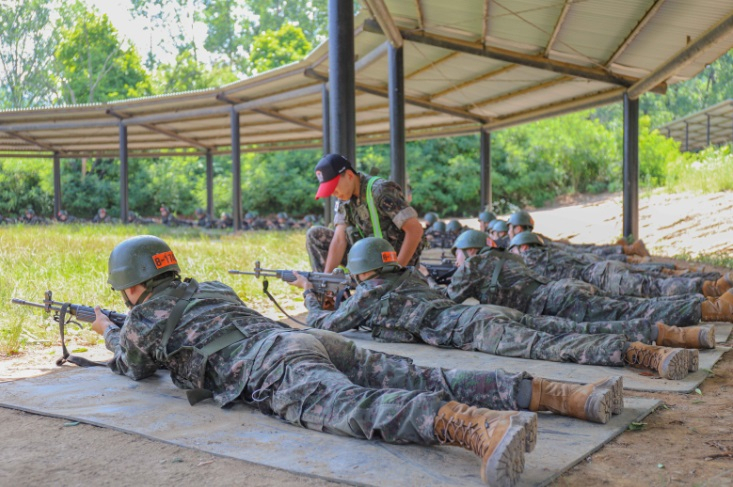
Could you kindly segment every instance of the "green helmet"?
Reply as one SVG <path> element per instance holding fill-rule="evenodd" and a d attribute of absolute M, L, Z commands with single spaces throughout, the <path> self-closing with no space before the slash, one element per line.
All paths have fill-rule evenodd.
<path fill-rule="evenodd" d="M 508 232 L 509 228 L 507 222 L 497 219 L 498 220 L 494 220 L 490 226 L 490 229 L 496 232 Z"/>
<path fill-rule="evenodd" d="M 541 237 L 536 234 L 529 231 L 525 231 L 518 234 L 513 237 L 510 242 L 508 249 L 511 249 L 517 246 L 526 244 L 532 246 L 544 246 L 544 242 Z"/>
<path fill-rule="evenodd" d="M 160 238 L 148 235 L 143 235 L 130 238 L 118 244 L 111 252 L 108 263 L 108 283 L 117 291 L 129 288 L 135 285 L 144 283 L 155 277 L 170 271 L 181 272 L 175 257 L 168 245 Z"/>
<path fill-rule="evenodd" d="M 381 272 L 398 268 L 397 255 L 394 249 L 390 243 L 384 239 L 372 237 L 367 237 L 356 242 L 349 251 L 347 267 L 351 274 L 355 275 L 375 270 Z"/>
<path fill-rule="evenodd" d="M 534 225 L 534 220 L 528 212 L 524 210 L 521 210 L 514 213 L 509 217 L 508 222 L 511 225 L 517 226 L 521 226 L 526 229 L 533 229 Z"/>
<path fill-rule="evenodd" d="M 489 236 L 487 233 L 476 230 L 470 229 L 460 234 L 456 239 L 451 250 L 455 255 L 456 249 L 465 249 L 476 248 L 480 249 L 486 247 Z"/>
<path fill-rule="evenodd" d="M 446 225 L 443 221 L 437 221 L 430 227 L 429 231 L 431 232 L 438 233 L 445 233 L 446 229 Z"/>
<path fill-rule="evenodd" d="M 280 212 L 277 214 L 277 218 L 280 219 L 288 219 L 288 216 L 286 212 Z"/>
<path fill-rule="evenodd" d="M 429 212 L 425 214 L 424 219 L 429 225 L 432 225 L 439 220 L 439 216 L 435 213 L 433 212 Z"/>
<path fill-rule="evenodd" d="M 462 227 L 461 223 L 457 220 L 452 220 L 447 224 L 446 229 L 446 231 L 451 233 L 455 233 L 460 232 L 463 227 Z"/>
<path fill-rule="evenodd" d="M 489 223 L 495 220 L 496 220 L 496 215 L 492 212 L 488 211 L 484 211 L 479 214 L 478 219 L 480 222 Z"/>

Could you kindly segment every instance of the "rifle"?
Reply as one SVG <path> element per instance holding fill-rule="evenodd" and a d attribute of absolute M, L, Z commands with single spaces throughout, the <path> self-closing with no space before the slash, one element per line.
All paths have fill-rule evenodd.
<path fill-rule="evenodd" d="M 76 321 L 72 320 L 71 315 L 81 322 L 91 323 L 95 321 L 96 317 L 94 308 L 87 306 L 65 302 L 54 301 L 52 298 L 52 292 L 49 290 L 44 293 L 44 299 L 43 303 L 36 303 L 16 298 L 12 298 L 11 303 L 16 304 L 40 308 L 44 309 L 47 313 L 54 313 L 53 319 L 59 324 L 59 328 L 62 346 L 63 357 L 57 359 L 56 365 L 60 366 L 67 362 L 83 367 L 98 366 L 107 366 L 107 363 L 101 362 L 91 361 L 82 357 L 71 355 L 68 351 L 65 344 L 64 331 L 66 325 L 72 323 L 81 328 L 81 324 Z M 121 327 L 125 321 L 127 315 L 108 310 L 101 310 L 102 313 L 108 317 L 113 324 Z"/>
<path fill-rule="evenodd" d="M 344 299 L 349 296 L 349 291 L 356 288 L 350 275 L 345 274 L 342 269 L 337 269 L 332 273 L 297 271 L 313 285 L 313 291 L 323 310 L 336 310 Z M 268 290 L 269 283 L 266 277 L 273 277 L 281 279 L 286 282 L 294 282 L 296 278 L 292 270 L 261 269 L 260 262 L 256 260 L 253 272 L 234 270 L 229 270 L 229 274 L 253 275 L 257 278 L 263 277 L 263 291 L 285 315 L 291 318 L 279 305 L 271 295 Z"/>
<path fill-rule="evenodd" d="M 443 258 L 440 263 L 436 264 L 421 262 L 421 264 L 425 266 L 429 273 L 429 275 L 437 284 L 446 285 L 450 284 L 452 279 L 452 275 L 456 272 L 457 268 L 455 265 L 455 261 L 447 258 Z"/>

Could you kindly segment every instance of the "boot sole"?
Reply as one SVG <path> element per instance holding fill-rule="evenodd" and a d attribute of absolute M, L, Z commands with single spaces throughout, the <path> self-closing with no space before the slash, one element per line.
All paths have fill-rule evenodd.
<path fill-rule="evenodd" d="M 613 376 L 607 378 L 605 381 L 596 383 L 598 387 L 610 389 L 612 391 L 611 412 L 614 415 L 618 415 L 622 413 L 624 408 L 623 391 L 623 376 Z"/>
<path fill-rule="evenodd" d="M 532 413 L 521 412 L 509 418 L 510 425 L 500 442 L 484 466 L 482 473 L 482 480 L 493 487 L 512 487 L 517 483 L 524 468 L 524 452 L 526 447 L 528 432 L 533 424 L 536 429 L 536 415 Z M 530 414 L 535 417 L 534 422 L 528 420 L 525 416 Z"/>
<path fill-rule="evenodd" d="M 678 349 L 671 353 L 670 353 L 659 367 L 657 372 L 663 378 L 671 380 L 680 380 L 686 377 L 688 374 L 689 367 L 688 354 L 685 349 Z"/>
<path fill-rule="evenodd" d="M 530 412 L 521 412 L 520 410 L 519 414 L 512 417 L 514 424 L 521 425 L 525 427 L 526 436 L 525 441 L 525 452 L 529 453 L 533 451 L 537 442 L 537 435 L 538 423 L 537 414 Z"/>
<path fill-rule="evenodd" d="M 588 397 L 586 401 L 584 410 L 585 414 L 585 419 L 592 422 L 603 424 L 607 423 L 611 416 L 612 412 L 612 405 L 614 401 L 614 396 L 613 391 L 609 388 L 601 387 L 595 389 Z"/>
<path fill-rule="evenodd" d="M 707 349 L 713 349 L 716 347 L 715 332 L 715 328 L 716 327 L 712 326 L 708 328 L 702 328 L 700 331 L 699 338 L 700 348 Z"/>
<path fill-rule="evenodd" d="M 699 351 L 696 349 L 686 349 L 688 364 L 688 372 L 694 372 L 698 371 L 699 367 Z"/>

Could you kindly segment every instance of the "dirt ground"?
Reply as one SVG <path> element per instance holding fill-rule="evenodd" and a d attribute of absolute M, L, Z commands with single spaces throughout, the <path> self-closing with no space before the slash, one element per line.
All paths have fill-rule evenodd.
<path fill-rule="evenodd" d="M 246 484 L 252 486 L 321 486 L 338 484 L 174 446 L 107 429 L 0 408 L 0 436 L 2 443 L 2 460 L 0 464 L 0 485 L 28 486 L 63 485 L 173 485 L 182 486 Z M 726 486 L 733 483 L 733 353 L 728 351 L 716 365 L 697 394 L 626 393 L 660 399 L 665 404 L 648 417 L 633 431 L 627 431 L 565 474 L 552 485 L 564 486 L 587 485 L 656 486 L 677 485 Z M 671 256 L 681 254 L 730 253 L 733 248 L 733 192 L 705 196 L 656 194 L 640 200 L 640 235 L 654 254 Z M 610 242 L 621 234 L 621 216 L 620 195 L 611 195 L 533 213 L 538 231 L 553 238 L 569 238 L 578 242 Z M 20 356 L 0 359 L 0 382 L 59 370 L 52 364 L 59 350 L 33 349 Z M 92 358 L 107 357 L 103 346 L 90 350 Z"/>

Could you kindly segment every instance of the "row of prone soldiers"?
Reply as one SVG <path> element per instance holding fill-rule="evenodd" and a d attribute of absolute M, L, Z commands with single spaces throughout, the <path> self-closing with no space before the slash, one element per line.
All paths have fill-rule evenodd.
<path fill-rule="evenodd" d="M 145 225 L 150 224 L 162 224 L 168 226 L 186 226 L 212 229 L 217 228 L 222 229 L 233 228 L 234 221 L 230 213 L 222 212 L 219 219 L 210 219 L 203 208 L 196 208 L 194 220 L 177 218 L 166 205 L 162 205 L 160 209 L 160 219 L 142 217 L 133 211 L 129 211 L 127 222 L 131 224 Z M 20 223 L 32 225 L 47 225 L 54 221 L 60 223 L 92 223 L 96 224 L 113 223 L 120 223 L 120 219 L 111 217 L 105 208 L 99 208 L 93 218 L 89 220 L 70 215 L 66 210 L 60 210 L 54 220 L 37 215 L 33 208 L 29 208 L 17 218 L 7 217 L 0 213 L 0 224 L 9 224 Z M 307 215 L 300 220 L 291 219 L 286 212 L 279 212 L 274 219 L 260 218 L 253 212 L 247 212 L 242 222 L 242 230 L 279 230 L 303 228 L 309 228 L 320 221 L 313 215 Z"/>

